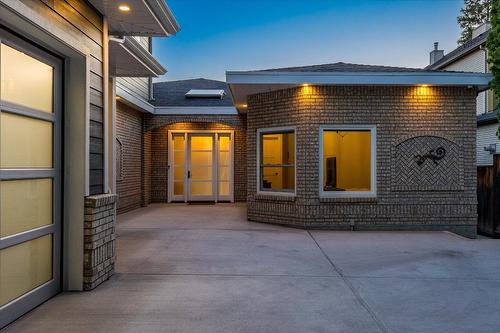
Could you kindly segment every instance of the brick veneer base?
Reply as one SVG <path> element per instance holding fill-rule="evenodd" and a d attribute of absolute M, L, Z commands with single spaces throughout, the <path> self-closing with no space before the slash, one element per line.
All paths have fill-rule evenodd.
<path fill-rule="evenodd" d="M 247 168 L 248 182 L 247 213 L 250 220 L 298 227 L 345 230 L 448 230 L 472 237 L 476 236 L 477 214 L 475 153 L 476 121 L 475 109 L 476 93 L 474 89 L 447 87 L 427 87 L 424 92 L 417 87 L 359 87 L 309 86 L 276 91 L 249 96 L 247 119 Z M 376 125 L 376 157 L 377 193 L 376 198 L 342 199 L 323 198 L 319 196 L 319 129 L 321 125 L 357 125 Z M 256 160 L 257 128 L 294 126 L 296 130 L 296 197 L 288 198 L 257 193 Z M 426 144 L 449 142 L 450 151 L 444 165 L 450 165 L 444 171 L 432 164 L 426 165 L 415 174 L 416 165 L 403 168 L 398 150 L 402 145 L 411 146 L 411 155 L 425 153 Z"/>
<path fill-rule="evenodd" d="M 116 195 L 110 194 L 104 194 L 100 195 L 85 197 L 84 241 L 84 290 L 92 290 L 110 277 L 114 273 L 115 253 L 115 243 Z"/>

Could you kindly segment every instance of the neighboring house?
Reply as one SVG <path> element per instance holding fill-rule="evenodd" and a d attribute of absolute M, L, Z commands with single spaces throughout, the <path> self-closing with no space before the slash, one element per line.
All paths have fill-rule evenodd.
<path fill-rule="evenodd" d="M 0 0 L 1 130 L 0 179 L 1 205 L 0 235 L 0 328 L 62 290 L 90 290 L 112 275 L 114 258 L 115 183 L 114 154 L 115 92 L 134 107 L 147 109 L 149 78 L 128 78 L 124 77 L 151 77 L 165 73 L 165 69 L 150 55 L 150 37 L 174 35 L 180 28 L 163 0 L 128 0 L 124 2 L 89 0 L 42 1 L 38 0 Z"/>
<path fill-rule="evenodd" d="M 489 73 L 489 66 L 487 60 L 486 40 L 490 31 L 490 25 L 486 23 L 477 27 L 473 32 L 472 39 L 454 50 L 445 55 L 443 50 L 438 50 L 438 44 L 435 42 L 435 49 L 430 52 L 430 65 L 426 67 L 428 69 L 485 73 Z M 477 119 L 477 166 L 493 165 L 493 153 L 500 153 L 500 141 L 496 134 L 498 128 L 498 124 L 496 116 L 498 112 L 498 99 L 492 90 L 488 90 L 478 94 L 476 107 Z"/>

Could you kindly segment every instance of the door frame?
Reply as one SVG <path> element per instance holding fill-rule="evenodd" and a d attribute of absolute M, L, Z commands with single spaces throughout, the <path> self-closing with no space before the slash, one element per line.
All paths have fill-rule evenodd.
<path fill-rule="evenodd" d="M 4 314 L 0 320 L 0 328 L 6 325 L 45 301 L 54 296 L 62 290 L 62 222 L 63 210 L 62 206 L 63 190 L 62 182 L 63 170 L 63 155 L 62 151 L 63 135 L 63 88 L 64 60 L 46 51 L 41 47 L 27 41 L 4 29 L 0 29 L 0 44 L 3 43 L 23 53 L 53 67 L 54 71 L 53 82 L 53 114 L 12 103 L 0 101 L 0 108 L 3 112 L 53 123 L 53 154 L 53 168 L 33 169 L 16 168 L 0 170 L 0 180 L 14 180 L 48 178 L 53 179 L 52 198 L 52 224 L 32 229 L 0 239 L 0 249 L 6 248 L 47 235 L 52 234 L 52 279 L 40 285 L 0 307 L 0 311 Z"/>
<path fill-rule="evenodd" d="M 168 146 L 168 158 L 167 173 L 168 177 L 167 186 L 168 192 L 167 190 L 168 203 L 175 202 L 182 202 L 186 203 L 192 201 L 201 201 L 199 200 L 190 200 L 190 195 L 189 182 L 187 176 L 189 161 L 189 152 L 190 144 L 188 139 L 190 134 L 214 134 L 213 149 L 214 160 L 213 167 L 214 198 L 209 200 L 214 202 L 225 201 L 234 202 L 234 130 L 168 130 L 167 134 Z M 220 201 L 218 193 L 219 188 L 218 173 L 219 170 L 218 165 L 219 147 L 218 142 L 219 134 L 229 135 L 231 144 L 230 149 L 230 158 L 231 168 L 229 181 L 230 183 L 230 195 Z M 184 150 L 185 157 L 184 172 L 184 194 L 181 196 L 175 196 L 173 192 L 173 164 L 173 154 L 171 153 L 173 150 L 173 134 L 184 134 L 185 141 Z M 208 199 L 201 199 L 202 202 Z"/>

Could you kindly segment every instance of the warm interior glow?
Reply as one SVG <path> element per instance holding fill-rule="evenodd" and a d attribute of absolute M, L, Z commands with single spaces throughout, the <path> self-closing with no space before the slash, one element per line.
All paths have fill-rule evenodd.
<path fill-rule="evenodd" d="M 293 191 L 295 186 L 295 172 L 294 163 L 295 144 L 293 131 L 288 133 L 282 133 L 262 134 L 261 139 L 261 190 L 276 190 Z"/>
<path fill-rule="evenodd" d="M 129 12 L 130 10 L 130 6 L 126 4 L 123 4 L 119 5 L 118 9 L 123 12 Z"/>
<path fill-rule="evenodd" d="M 370 131 L 340 131 L 328 130 L 323 132 L 323 185 L 324 191 L 370 191 L 371 187 L 371 135 Z"/>

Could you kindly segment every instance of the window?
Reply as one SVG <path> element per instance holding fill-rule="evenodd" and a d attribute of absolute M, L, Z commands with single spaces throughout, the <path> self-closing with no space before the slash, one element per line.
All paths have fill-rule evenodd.
<path fill-rule="evenodd" d="M 276 128 L 274 129 L 266 129 L 258 130 L 258 161 L 259 165 L 257 174 L 258 176 L 258 186 L 259 192 L 271 192 L 279 194 L 291 195 L 295 195 L 295 132 L 294 128 Z"/>
<path fill-rule="evenodd" d="M 498 108 L 499 104 L 499 99 L 495 94 L 493 90 L 488 90 L 487 93 L 487 108 L 486 112 L 490 112 L 494 111 Z"/>
<path fill-rule="evenodd" d="M 123 146 L 121 141 L 117 138 L 116 139 L 115 153 L 116 155 L 116 178 L 119 182 L 120 181 L 122 180 L 123 162 Z"/>
<path fill-rule="evenodd" d="M 320 129 L 320 194 L 325 197 L 366 197 L 375 196 L 376 192 L 375 169 L 375 126 L 352 126 L 336 127 L 325 126 Z"/>

